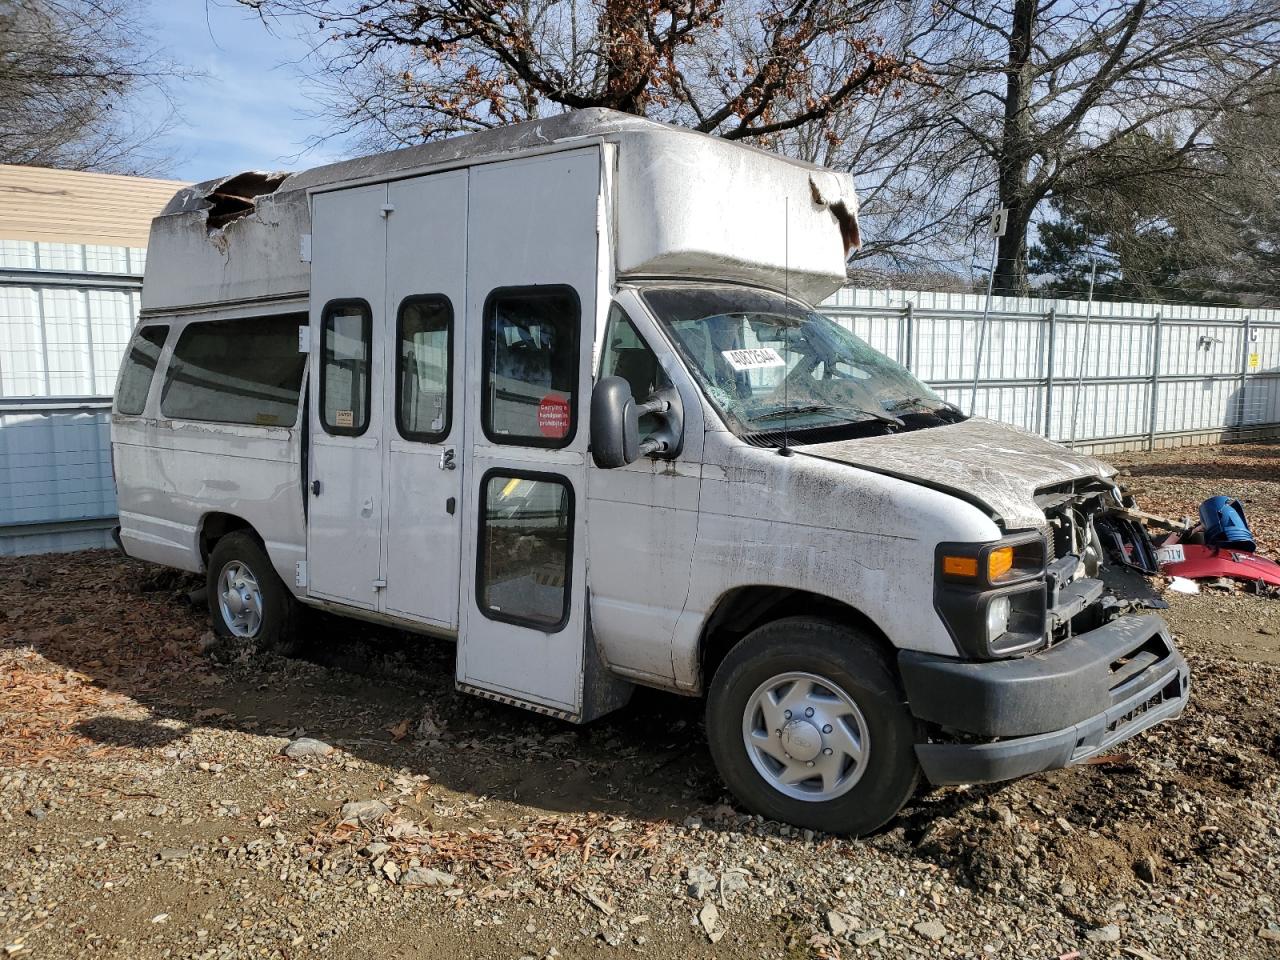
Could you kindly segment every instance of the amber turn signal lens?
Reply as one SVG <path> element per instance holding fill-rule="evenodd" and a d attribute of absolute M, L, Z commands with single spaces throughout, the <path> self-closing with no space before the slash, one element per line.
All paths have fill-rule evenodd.
<path fill-rule="evenodd" d="M 978 566 L 976 557 L 954 556 L 943 556 L 943 573 L 950 576 L 977 578 Z"/>
<path fill-rule="evenodd" d="M 1014 551 L 1012 547 L 1001 547 L 990 552 L 988 556 L 988 568 L 987 573 L 989 581 L 995 581 L 1013 568 Z"/>

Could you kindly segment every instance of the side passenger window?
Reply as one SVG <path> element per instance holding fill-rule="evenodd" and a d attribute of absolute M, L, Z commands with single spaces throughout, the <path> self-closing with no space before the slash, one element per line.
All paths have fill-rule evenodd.
<path fill-rule="evenodd" d="M 565 286 L 496 289 L 489 297 L 485 310 L 484 387 L 482 398 L 482 422 L 486 436 L 494 443 L 557 448 L 570 444 L 576 429 L 575 393 L 578 380 L 580 308 L 576 292 Z"/>
<path fill-rule="evenodd" d="M 161 396 L 161 412 L 166 418 L 265 426 L 292 426 L 296 421 L 306 356 L 298 352 L 298 328 L 306 319 L 299 315 L 191 322 L 177 336 Z"/>
<path fill-rule="evenodd" d="M 121 370 L 116 393 L 116 412 L 128 415 L 139 415 L 143 413 L 151 384 L 160 354 L 168 334 L 169 325 L 151 325 L 140 328 L 135 334 Z"/>
<path fill-rule="evenodd" d="M 636 403 L 642 403 L 651 397 L 657 390 L 672 387 L 671 383 L 653 351 L 641 337 L 627 313 L 616 302 L 610 308 L 600 377 L 619 376 L 629 382 Z M 655 431 L 663 422 L 660 414 L 646 414 L 640 419 L 639 428 L 642 437 Z"/>
<path fill-rule="evenodd" d="M 448 299 L 442 296 L 409 297 L 401 305 L 398 318 L 397 391 L 397 426 L 402 437 L 419 442 L 437 442 L 448 436 L 451 419 L 451 370 L 452 310 Z"/>
<path fill-rule="evenodd" d="M 362 300 L 328 303 L 322 318 L 322 367 L 320 373 L 320 402 L 324 429 L 330 434 L 356 436 L 364 433 L 369 424 L 370 394 L 370 369 L 372 325 L 370 308 Z"/>

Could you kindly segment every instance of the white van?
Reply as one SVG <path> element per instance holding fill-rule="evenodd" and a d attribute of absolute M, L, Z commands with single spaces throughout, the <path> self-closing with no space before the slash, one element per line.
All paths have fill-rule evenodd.
<path fill-rule="evenodd" d="M 120 373 L 111 430 L 123 549 L 131 556 L 207 575 L 210 613 L 218 633 L 287 644 L 299 604 L 457 641 L 457 688 L 580 723 L 624 705 L 636 683 L 706 697 L 709 749 L 727 785 L 747 808 L 769 817 L 823 830 L 864 833 L 892 819 L 923 777 L 936 784 L 993 781 L 1077 763 L 1183 710 L 1189 671 L 1158 616 L 1128 614 L 1104 593 L 1094 517 L 1120 503 L 1109 467 L 1017 429 L 962 415 L 913 376 L 813 309 L 844 282 L 847 251 L 857 240 L 857 205 L 850 177 L 728 142 L 607 111 L 591 110 L 285 175 L 243 174 L 181 191 L 152 225 L 141 319 Z"/>

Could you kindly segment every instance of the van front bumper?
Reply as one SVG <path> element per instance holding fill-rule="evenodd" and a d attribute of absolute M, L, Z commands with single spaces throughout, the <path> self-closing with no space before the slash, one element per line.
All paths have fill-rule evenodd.
<path fill-rule="evenodd" d="M 1174 645 L 1164 620 L 1152 614 L 1120 617 L 1095 630 L 1070 638 L 1045 651 L 1009 660 L 973 662 L 908 651 L 899 653 L 899 664 L 910 708 L 917 718 L 939 727 L 939 742 L 917 743 L 916 754 L 926 777 L 935 785 L 994 782 L 1080 763 L 1161 722 L 1181 715 L 1189 696 L 1189 667 Z"/>

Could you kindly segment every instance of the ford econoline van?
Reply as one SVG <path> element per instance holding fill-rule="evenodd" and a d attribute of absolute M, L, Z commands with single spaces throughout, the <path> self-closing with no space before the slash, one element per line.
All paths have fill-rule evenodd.
<path fill-rule="evenodd" d="M 966 415 L 813 306 L 843 285 L 847 253 L 858 243 L 857 202 L 850 177 L 741 145 L 607 111 L 589 110 L 287 175 L 247 173 L 181 190 L 152 226 L 139 324 L 120 371 L 111 428 L 123 550 L 131 556 L 207 575 L 209 610 L 217 633 L 282 648 L 296 633 L 300 605 L 455 640 L 458 689 L 580 723 L 625 705 L 636 683 L 705 698 L 709 751 L 727 786 L 749 810 L 800 826 L 859 834 L 890 821 L 922 779 L 938 784 L 994 781 L 1078 763 L 1184 710 L 1189 673 L 1160 617 L 1134 614 L 1106 594 L 1095 518 L 1121 505 L 1109 467 L 1018 429 Z"/>

